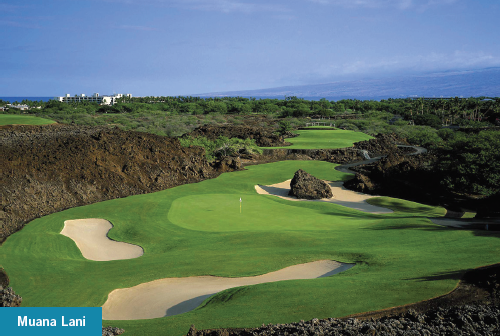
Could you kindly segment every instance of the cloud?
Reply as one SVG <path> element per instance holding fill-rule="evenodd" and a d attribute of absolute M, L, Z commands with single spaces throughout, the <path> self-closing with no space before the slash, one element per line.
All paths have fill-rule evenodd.
<path fill-rule="evenodd" d="M 432 71 L 468 70 L 500 66 L 500 56 L 487 53 L 481 51 L 475 52 L 469 52 L 457 50 L 450 53 L 437 53 L 433 52 L 426 54 L 411 56 L 398 56 L 390 58 L 381 59 L 377 61 L 364 59 L 360 59 L 349 62 L 330 64 L 324 64 L 320 67 L 313 69 L 309 72 L 303 71 L 302 75 L 297 75 L 302 81 L 311 82 L 325 82 L 337 78 L 341 78 L 347 76 L 359 76 L 401 73 L 422 73 Z"/>
<path fill-rule="evenodd" d="M 349 8 L 363 7 L 366 8 L 380 8 L 393 7 L 398 8 L 402 10 L 411 9 L 424 10 L 431 6 L 440 5 L 448 5 L 454 3 L 459 0 L 308 0 L 308 1 L 316 3 L 323 5 L 331 5 Z"/>
<path fill-rule="evenodd" d="M 0 13 L 3 14 L 6 12 L 12 13 L 23 9 L 27 7 L 23 6 L 7 4 L 4 4 L 0 3 Z"/>
<path fill-rule="evenodd" d="M 42 28 L 40 25 L 36 24 L 32 24 L 21 19 L 19 20 L 9 19 L 7 20 L 0 20 L 0 25 L 12 27 L 17 28 L 21 28 L 38 29 Z"/>
<path fill-rule="evenodd" d="M 285 12 L 289 10 L 286 7 L 258 0 L 249 1 L 233 0 L 104 0 L 110 2 L 117 2 L 130 5 L 134 4 L 139 5 L 153 5 L 179 8 L 192 10 L 211 11 L 227 13 L 237 12 L 249 14 L 260 12 Z"/>
<path fill-rule="evenodd" d="M 215 11 L 227 13 L 234 12 L 240 12 L 249 14 L 252 13 L 265 11 L 268 12 L 281 11 L 284 9 L 280 6 L 274 5 L 266 3 L 245 2 L 230 0 L 185 0 L 183 1 L 176 1 L 179 6 L 188 8 L 193 9 L 209 11 Z"/>

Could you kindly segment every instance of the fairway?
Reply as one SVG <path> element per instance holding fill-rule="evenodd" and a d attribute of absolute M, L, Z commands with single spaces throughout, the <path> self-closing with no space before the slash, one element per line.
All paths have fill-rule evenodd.
<path fill-rule="evenodd" d="M 55 123 L 55 121 L 38 117 L 32 116 L 15 115 L 5 114 L 0 114 L 0 126 L 7 125 L 43 125 Z"/>
<path fill-rule="evenodd" d="M 271 148 L 305 149 L 335 149 L 348 147 L 352 147 L 355 142 L 368 140 L 374 138 L 366 134 L 359 132 L 335 129 L 335 130 L 326 129 L 324 130 L 300 130 L 293 132 L 299 135 L 299 136 L 292 138 L 287 138 L 286 141 L 291 143 L 291 146 L 279 147 L 268 147 Z"/>
<path fill-rule="evenodd" d="M 9 238 L 0 248 L 0 261 L 11 279 L 11 285 L 23 299 L 23 307 L 103 306 L 112 290 L 131 287 L 161 279 L 207 276 L 241 278 L 262 275 L 296 265 L 325 260 L 357 264 L 342 273 L 320 278 L 272 282 L 231 288 L 209 297 L 196 309 L 182 314 L 152 319 L 103 321 L 103 324 L 124 328 L 128 335 L 185 335 L 193 323 L 197 329 L 224 327 L 256 327 L 266 323 L 282 323 L 319 318 L 337 317 L 415 302 L 447 293 L 455 287 L 461 275 L 468 269 L 498 262 L 500 253 L 500 233 L 455 230 L 435 225 L 426 217 L 442 217 L 445 209 L 387 197 L 371 198 L 369 203 L 389 208 L 394 213 L 370 214 L 332 203 L 289 201 L 274 196 L 256 194 L 255 185 L 272 185 L 292 178 L 295 170 L 302 169 L 322 179 L 336 182 L 348 179 L 350 175 L 335 171 L 335 164 L 317 161 L 285 161 L 247 167 L 247 170 L 223 174 L 217 178 L 153 193 L 122 198 L 70 209 L 34 220 Z M 140 246 L 145 253 L 140 257 L 126 260 L 97 261 L 85 259 L 73 240 L 61 234 L 65 221 L 84 218 L 104 218 L 114 225 L 108 234 L 110 239 Z"/>

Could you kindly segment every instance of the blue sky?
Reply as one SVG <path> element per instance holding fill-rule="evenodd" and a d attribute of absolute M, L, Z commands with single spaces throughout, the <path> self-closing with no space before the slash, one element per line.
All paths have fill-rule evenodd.
<path fill-rule="evenodd" d="M 472 69 L 500 66 L 500 45 L 498 36 L 500 29 L 500 0 L 494 0 L 197 0 L 0 0 L 0 96 L 53 96 L 84 93 L 91 94 L 131 93 L 135 96 L 154 95 L 183 95 L 221 91 L 258 89 L 281 86 L 325 83 L 343 80 L 461 69 Z"/>

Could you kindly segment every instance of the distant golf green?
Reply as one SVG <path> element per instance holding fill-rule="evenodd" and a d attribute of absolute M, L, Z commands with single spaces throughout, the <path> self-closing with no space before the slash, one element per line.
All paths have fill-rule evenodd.
<path fill-rule="evenodd" d="M 299 130 L 294 132 L 300 136 L 286 139 L 286 141 L 292 143 L 292 146 L 278 147 L 270 147 L 273 148 L 304 149 L 332 149 L 350 147 L 356 142 L 372 139 L 373 137 L 370 136 L 361 132 L 357 132 L 345 130 L 334 130 L 327 129 L 323 130 Z"/>
<path fill-rule="evenodd" d="M 318 202 L 294 202 L 267 195 L 258 195 L 253 186 L 257 184 L 268 185 L 290 179 L 299 167 L 324 180 L 344 180 L 350 176 L 334 170 L 335 164 L 317 161 L 285 161 L 248 167 L 247 170 L 223 174 L 218 178 L 149 194 L 128 197 L 70 209 L 34 220 L 9 238 L 0 248 L 0 262 L 10 277 L 11 285 L 23 299 L 23 307 L 80 306 L 102 306 L 113 289 L 130 287 L 160 278 L 208 275 L 239 277 L 263 274 L 296 264 L 325 259 L 357 263 L 351 270 L 329 277 L 309 280 L 291 280 L 230 289 L 214 295 L 193 311 L 169 317 L 141 320 L 103 321 L 103 325 L 110 325 L 124 328 L 128 335 L 185 335 L 193 323 L 197 329 L 224 327 L 256 327 L 264 323 L 284 323 L 315 318 L 339 317 L 359 312 L 376 310 L 428 299 L 451 291 L 466 270 L 500 261 L 500 232 L 455 230 L 434 225 L 427 217 L 444 216 L 444 209 L 387 197 L 373 198 L 369 202 L 393 209 L 393 214 L 368 214 L 333 204 Z M 105 218 L 115 225 L 108 235 L 112 239 L 143 246 L 144 255 L 135 259 L 99 262 L 85 259 L 73 241 L 59 233 L 67 219 Z M 242 213 L 238 210 L 240 196 L 242 200 Z"/>
<path fill-rule="evenodd" d="M 32 116 L 17 115 L 5 114 L 0 114 L 0 125 L 13 125 L 17 124 L 30 125 L 43 125 L 55 123 L 55 121 L 38 117 Z"/>

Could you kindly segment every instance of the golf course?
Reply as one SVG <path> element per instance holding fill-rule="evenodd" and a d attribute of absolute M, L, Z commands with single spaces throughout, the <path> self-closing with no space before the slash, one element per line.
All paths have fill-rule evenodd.
<path fill-rule="evenodd" d="M 0 114 L 0 126 L 5 125 L 43 125 L 55 123 L 55 121 L 39 117 L 33 116 L 14 115 L 10 114 Z"/>
<path fill-rule="evenodd" d="M 486 231 L 457 230 L 433 224 L 429 218 L 445 216 L 446 209 L 388 197 L 375 197 L 343 200 L 343 192 L 334 193 L 335 202 L 291 200 L 257 191 L 268 190 L 292 178 L 297 169 L 301 169 L 336 186 L 353 176 L 335 169 L 337 164 L 319 161 L 283 161 L 252 166 L 197 183 L 187 184 L 153 193 L 120 198 L 69 209 L 36 219 L 8 238 L 0 248 L 0 260 L 10 279 L 10 284 L 23 299 L 22 307 L 106 307 L 111 292 L 158 281 L 179 281 L 207 276 L 232 279 L 257 277 L 303 265 L 318 265 L 323 268 L 317 274 L 285 280 L 277 276 L 252 285 L 239 284 L 219 292 L 197 296 L 199 303 L 190 309 L 168 310 L 149 318 L 138 313 L 145 308 L 133 299 L 127 300 L 129 317 L 104 320 L 103 326 L 111 325 L 125 329 L 125 335 L 185 335 L 193 323 L 197 329 L 254 327 L 270 323 L 285 323 L 316 318 L 338 317 L 397 306 L 437 297 L 453 290 L 464 273 L 469 269 L 499 262 L 500 248 L 500 234 Z M 78 244 L 67 230 L 80 219 L 96 219 L 108 221 L 113 226 L 106 235 L 113 241 L 125 243 L 137 251 L 125 258 L 87 259 Z M 297 132 L 299 136 L 290 140 L 292 147 L 304 149 L 350 147 L 355 142 L 372 138 L 361 132 L 306 130 Z M 366 201 L 369 205 L 381 211 L 362 211 Z M 329 272 L 344 264 L 351 264 L 335 274 Z M 349 203 L 358 203 L 352 208 Z"/>
<path fill-rule="evenodd" d="M 371 139 L 372 137 L 364 133 L 338 129 L 334 130 L 326 129 L 322 130 L 300 130 L 293 132 L 299 136 L 292 138 L 286 140 L 293 145 L 284 147 L 272 147 L 275 148 L 300 149 L 333 149 L 338 148 L 351 147 L 354 142 L 363 141 Z"/>

